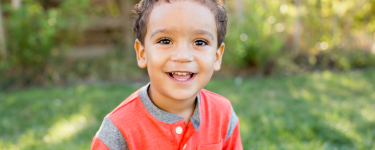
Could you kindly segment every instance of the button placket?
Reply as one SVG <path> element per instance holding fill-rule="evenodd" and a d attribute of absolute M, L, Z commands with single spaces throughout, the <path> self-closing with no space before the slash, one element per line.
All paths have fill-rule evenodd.
<path fill-rule="evenodd" d="M 178 145 L 179 149 L 183 150 L 182 149 L 182 146 L 183 148 L 181 141 L 182 143 L 183 138 L 186 133 L 185 133 L 187 129 L 185 126 L 185 124 L 184 120 L 180 120 L 182 121 L 177 122 L 170 127 L 172 127 L 171 130 L 172 133 L 175 138 L 176 145 Z"/>
<path fill-rule="evenodd" d="M 190 122 L 188 126 L 189 127 L 186 127 L 184 132 L 184 136 L 182 140 L 180 145 L 180 149 L 186 149 L 187 145 L 188 142 L 191 137 L 195 132 L 195 129 L 191 122 Z"/>

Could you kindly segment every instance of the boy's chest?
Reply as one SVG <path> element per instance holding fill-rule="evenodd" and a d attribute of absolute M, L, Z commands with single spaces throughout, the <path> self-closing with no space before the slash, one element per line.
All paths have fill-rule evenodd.
<path fill-rule="evenodd" d="M 215 99 L 214 103 L 208 103 L 209 101 L 205 99 L 200 100 L 200 96 L 198 94 L 198 102 L 193 114 L 187 126 L 183 117 L 167 113 L 157 108 L 148 100 L 140 99 L 128 105 L 126 110 L 121 111 L 110 117 L 114 124 L 123 135 L 129 148 L 132 150 L 158 149 L 169 150 L 195 150 L 222 149 L 223 144 L 226 139 L 230 121 L 232 109 L 230 105 L 218 105 L 221 101 Z"/>
<path fill-rule="evenodd" d="M 205 122 L 201 122 L 200 127 L 198 131 L 194 128 L 190 121 L 187 127 L 184 120 L 182 120 L 172 124 L 168 124 L 162 123 L 155 121 L 146 121 L 142 119 L 139 119 L 140 123 L 132 122 L 136 124 L 136 128 L 121 129 L 121 127 L 118 129 L 123 133 L 129 147 L 134 150 L 143 149 L 154 149 L 175 150 L 179 149 L 184 150 L 196 150 L 221 149 L 226 133 L 226 129 L 219 122 L 211 121 L 212 123 Z"/>

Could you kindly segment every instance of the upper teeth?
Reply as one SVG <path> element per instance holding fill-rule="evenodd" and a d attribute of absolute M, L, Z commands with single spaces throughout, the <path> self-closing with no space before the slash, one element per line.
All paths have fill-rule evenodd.
<path fill-rule="evenodd" d="M 172 74 L 183 75 L 187 75 L 192 73 L 182 72 L 172 72 Z"/>

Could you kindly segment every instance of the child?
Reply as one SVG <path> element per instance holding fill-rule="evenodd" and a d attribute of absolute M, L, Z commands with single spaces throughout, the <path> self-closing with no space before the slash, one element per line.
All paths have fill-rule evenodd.
<path fill-rule="evenodd" d="M 224 3 L 220 0 L 142 0 L 135 7 L 135 11 L 138 16 L 134 23 L 134 30 L 136 34 L 135 47 L 138 65 L 142 68 L 147 68 L 150 79 L 150 83 L 131 95 L 109 114 L 105 118 L 92 143 L 92 149 L 131 150 L 210 150 L 241 150 L 242 146 L 239 131 L 239 121 L 228 99 L 203 89 L 210 79 L 214 71 L 219 71 L 225 46 L 223 42 L 226 31 L 227 18 Z"/>

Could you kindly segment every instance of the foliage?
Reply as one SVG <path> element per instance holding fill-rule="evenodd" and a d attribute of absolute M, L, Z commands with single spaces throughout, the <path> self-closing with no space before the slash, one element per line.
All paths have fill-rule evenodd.
<path fill-rule="evenodd" d="M 373 127 L 375 126 L 374 95 L 375 70 L 367 70 L 336 73 L 328 71 L 296 76 L 259 78 L 255 79 L 243 79 L 243 82 L 233 82 L 233 79 L 213 79 L 205 88 L 224 96 L 230 100 L 240 120 L 241 137 L 244 148 L 248 150 L 290 149 L 324 150 L 339 149 L 352 149 L 365 150 L 374 149 L 375 131 Z M 104 117 L 128 96 L 146 83 L 130 83 L 119 85 L 79 85 L 68 87 L 46 88 L 32 88 L 5 93 L 0 91 L 0 114 L 2 114 L 0 136 L 0 149 L 90 149 L 90 144 Z"/>
<path fill-rule="evenodd" d="M 228 24 L 228 32 L 225 41 L 227 45 L 225 57 L 224 55 L 226 65 L 236 66 L 238 68 L 254 67 L 259 70 L 262 71 L 266 69 L 266 67 L 273 63 L 276 56 L 281 54 L 280 51 L 286 40 L 282 40 L 284 35 L 278 33 L 272 28 L 273 26 L 267 22 L 265 16 L 270 13 L 262 7 L 260 3 L 253 1 L 246 1 L 245 7 L 243 12 L 236 12 L 241 14 L 237 16 L 232 15 Z"/>
<path fill-rule="evenodd" d="M 257 68 L 254 70 L 263 73 L 271 69 L 273 73 L 286 72 L 295 73 L 307 70 L 324 69 L 337 69 L 344 70 L 361 67 L 375 66 L 375 43 L 374 39 L 375 35 L 375 1 L 369 1 L 363 0 L 359 1 L 343 0 L 339 1 L 315 0 L 277 1 L 242 0 L 238 0 L 228 6 L 230 15 L 229 19 L 228 32 L 225 42 L 227 47 L 225 63 L 231 67 L 244 70 L 251 68 Z M 298 8 L 296 2 L 301 2 Z M 300 25 L 300 30 L 297 29 L 298 25 Z"/>
<path fill-rule="evenodd" d="M 53 8 L 46 10 L 38 3 L 30 0 L 25 2 L 22 7 L 16 10 L 12 9 L 9 5 L 4 6 L 6 13 L 11 14 L 6 19 L 5 23 L 7 36 L 6 41 L 7 48 L 9 52 L 7 60 L 2 60 L 2 64 L 0 67 L 2 74 L 0 74 L 3 81 L 0 80 L 0 84 L 4 86 L 11 83 L 28 84 L 41 82 L 43 78 L 47 78 L 52 75 L 46 72 L 46 66 L 52 62 L 58 62 L 62 54 L 64 54 L 66 47 L 75 43 L 83 29 L 86 21 L 87 9 L 89 9 L 89 1 L 87 0 L 78 1 L 70 0 L 64 1 L 59 8 Z"/>
<path fill-rule="evenodd" d="M 225 41 L 226 46 L 223 65 L 224 74 L 239 74 L 243 75 L 254 74 L 291 74 L 309 71 L 330 69 L 335 70 L 347 70 L 375 66 L 375 1 L 363 0 L 356 1 L 350 0 L 285 0 L 279 1 L 265 0 L 237 0 L 226 3 L 229 18 L 227 34 Z M 116 31 L 116 36 L 110 37 L 114 42 L 116 49 L 115 55 L 104 55 L 97 58 L 72 60 L 65 56 L 66 52 L 78 43 L 83 31 L 88 30 L 86 25 L 90 23 L 88 17 L 109 17 L 133 20 L 130 15 L 125 17 L 122 8 L 135 4 L 139 0 L 123 1 L 128 3 L 121 3 L 115 0 L 99 1 L 91 3 L 87 0 L 76 1 L 72 0 L 64 1 L 58 6 L 47 9 L 43 8 L 40 0 L 25 0 L 23 6 L 16 10 L 12 9 L 9 2 L 3 5 L 3 13 L 6 30 L 6 42 L 10 57 L 6 60 L 0 60 L 0 88 L 12 86 L 18 87 L 28 85 L 47 85 L 51 83 L 59 85 L 71 82 L 75 82 L 92 78 L 102 80 L 121 80 L 125 78 L 134 79 L 123 74 L 134 74 L 133 76 L 143 73 L 136 65 L 134 53 L 128 53 L 133 50 L 131 45 L 124 45 L 131 40 L 124 38 L 123 30 L 131 30 L 131 27 L 119 27 Z M 299 7 L 295 4 L 299 1 L 301 2 Z"/>

